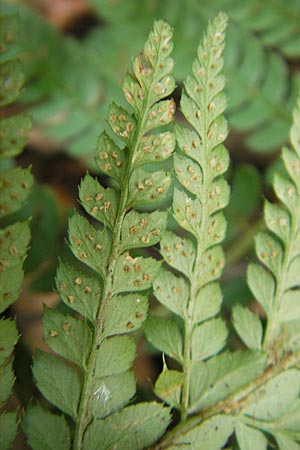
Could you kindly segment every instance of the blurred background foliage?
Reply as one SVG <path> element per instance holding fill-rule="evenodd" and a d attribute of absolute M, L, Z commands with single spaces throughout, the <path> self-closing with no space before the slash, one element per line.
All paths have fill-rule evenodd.
<path fill-rule="evenodd" d="M 17 104 L 2 111 L 4 118 L 16 111 L 27 111 L 33 116 L 33 128 L 25 153 L 17 158 L 17 163 L 24 167 L 31 164 L 36 183 L 26 206 L 15 219 L 31 216 L 32 242 L 26 265 L 25 286 L 20 300 L 16 305 L 23 336 L 29 346 L 38 340 L 41 346 L 41 326 L 42 302 L 53 304 L 59 300 L 52 291 L 58 255 L 69 253 L 65 241 L 67 219 L 77 205 L 77 186 L 86 170 L 98 175 L 92 156 L 100 131 L 107 126 L 105 119 L 107 109 L 112 100 L 123 104 L 121 81 L 134 56 L 141 49 L 155 18 L 165 18 L 174 28 L 174 42 L 175 74 L 178 88 L 174 95 L 178 100 L 183 78 L 189 71 L 200 39 L 209 19 L 221 10 L 227 12 L 229 20 L 225 59 L 228 105 L 227 115 L 231 131 L 227 143 L 232 162 L 228 177 L 232 187 L 231 202 L 226 211 L 228 222 L 228 235 L 225 245 L 228 265 L 223 278 L 225 308 L 230 309 L 236 301 L 251 302 L 251 295 L 244 281 L 245 263 L 252 257 L 253 235 L 262 226 L 262 196 L 273 198 L 269 188 L 274 168 L 280 169 L 279 151 L 287 141 L 292 109 L 300 86 L 299 66 L 300 56 L 300 5 L 298 0 L 84 0 L 26 0 L 20 1 L 1 1 L 0 14 L 17 13 L 20 21 L 20 39 L 14 54 L 22 61 L 25 75 L 25 85 Z"/>

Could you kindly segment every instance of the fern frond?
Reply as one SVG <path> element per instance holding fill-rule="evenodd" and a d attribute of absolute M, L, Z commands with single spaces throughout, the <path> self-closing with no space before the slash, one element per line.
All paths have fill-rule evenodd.
<path fill-rule="evenodd" d="M 185 238 L 168 232 L 161 241 L 161 252 L 166 262 L 176 270 L 176 274 L 163 268 L 154 282 L 154 292 L 157 299 L 181 319 L 184 329 L 184 335 L 176 321 L 160 323 L 160 319 L 153 317 L 146 322 L 146 334 L 149 340 L 161 350 L 177 360 L 182 367 L 183 373 L 168 370 L 166 365 L 155 386 L 155 392 L 168 403 L 180 409 L 183 419 L 197 408 L 191 395 L 191 391 L 200 362 L 209 358 L 218 353 L 224 346 L 227 335 L 227 330 L 223 320 L 214 317 L 219 313 L 222 295 L 218 284 L 214 281 L 220 276 L 224 263 L 223 251 L 217 244 L 223 239 L 226 226 L 224 217 L 220 211 L 228 203 L 229 189 L 227 184 L 221 176 L 228 167 L 228 154 L 222 143 L 227 135 L 227 124 L 222 114 L 226 106 L 226 98 L 222 92 L 224 85 L 224 78 L 221 72 L 223 65 L 224 32 L 226 27 L 227 19 L 226 14 L 220 14 L 209 25 L 207 33 L 198 49 L 198 58 L 194 61 L 192 74 L 187 77 L 181 99 L 181 110 L 193 129 L 177 124 L 175 130 L 180 151 L 174 157 L 175 172 L 179 183 L 174 192 L 173 207 L 173 215 L 180 226 L 189 233 Z M 172 391 L 172 396 L 165 394 Z"/>
<path fill-rule="evenodd" d="M 23 269 L 23 264 L 26 257 L 30 238 L 29 222 L 17 222 L 0 228 L 0 310 L 1 314 L 12 304 L 16 301 L 19 296 L 24 274 Z M 1 431 L 0 444 L 1 449 L 8 450 L 16 437 L 18 424 L 17 419 L 17 411 L 5 412 L 5 404 L 12 392 L 14 383 L 13 362 L 13 351 L 19 337 L 15 321 L 0 317 L 0 427 Z M 0 15 L 0 106 L 8 105 L 18 97 L 24 81 L 22 68 L 19 60 L 12 58 L 18 37 L 18 20 L 16 16 L 4 16 Z M 19 210 L 24 204 L 29 194 L 33 179 L 29 169 L 22 169 L 18 166 L 8 170 L 0 169 L 0 219 L 2 223 L 6 220 L 6 224 L 10 222 L 10 215 Z M 0 119 L 0 160 L 7 160 L 17 155 L 23 150 L 31 124 L 31 119 L 25 115 L 19 115 Z"/>
<path fill-rule="evenodd" d="M 80 185 L 79 194 L 80 202 L 93 223 L 76 213 L 69 221 L 69 241 L 72 252 L 81 263 L 82 271 L 64 264 L 60 265 L 57 276 L 57 289 L 66 305 L 81 315 L 84 320 L 70 314 L 66 315 L 54 310 L 46 309 L 44 317 L 44 339 L 53 351 L 73 364 L 67 366 L 64 361 L 56 356 L 39 352 L 34 360 L 33 373 L 40 391 L 54 405 L 73 419 L 75 430 L 73 444 L 74 449 L 107 448 L 142 448 L 158 439 L 169 423 L 169 409 L 157 404 L 143 404 L 124 408 L 135 394 L 135 379 L 132 367 L 135 355 L 135 342 L 128 334 L 139 328 L 146 317 L 148 307 L 147 292 L 160 269 L 161 262 L 151 257 L 139 256 L 138 249 L 158 244 L 166 227 L 167 211 L 140 212 L 139 206 L 147 206 L 148 211 L 158 209 L 160 202 L 166 198 L 171 181 L 170 174 L 165 171 L 160 162 L 160 169 L 155 172 L 149 170 L 149 166 L 170 157 L 175 145 L 175 137 L 164 127 L 172 121 L 175 110 L 174 101 L 164 99 L 172 93 L 175 83 L 172 73 L 174 63 L 170 55 L 172 48 L 172 30 L 164 21 L 157 21 L 145 45 L 144 50 L 133 62 L 133 72 L 126 75 L 123 85 L 124 96 L 131 108 L 125 109 L 112 102 L 108 112 L 108 122 L 111 128 L 111 134 L 103 132 L 99 138 L 96 153 L 96 164 L 110 181 L 109 187 L 103 187 L 98 180 L 87 174 Z M 26 414 L 24 425 L 31 447 L 37 450 L 36 409 L 30 408 Z M 65 422 L 63 416 L 55 416 L 60 425 L 63 429 Z M 127 430 L 125 434 L 119 430 L 122 422 Z M 152 430 L 145 433 L 145 420 Z M 138 414 L 143 414 L 143 420 L 135 421 Z M 54 439 L 51 448 L 57 448 Z"/>

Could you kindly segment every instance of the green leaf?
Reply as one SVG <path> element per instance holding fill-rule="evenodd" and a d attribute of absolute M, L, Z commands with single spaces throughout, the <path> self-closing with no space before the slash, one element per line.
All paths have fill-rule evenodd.
<path fill-rule="evenodd" d="M 140 142 L 139 148 L 134 158 L 134 165 L 137 167 L 141 165 L 156 162 L 163 161 L 169 158 L 172 154 L 174 150 L 175 146 L 175 139 L 173 134 L 169 132 L 162 133 L 150 134 L 143 136 Z"/>
<path fill-rule="evenodd" d="M 159 102 L 152 106 L 148 114 L 147 120 L 145 126 L 145 133 L 155 128 L 161 127 L 161 126 L 169 124 L 173 120 L 176 109 L 175 103 L 173 99 L 164 100 Z M 159 85 L 159 89 L 163 89 L 163 87 Z M 157 87 L 159 84 L 157 82 Z"/>
<path fill-rule="evenodd" d="M 234 429 L 234 420 L 232 417 L 223 415 L 217 415 L 212 418 L 204 422 L 200 425 L 181 435 L 173 440 L 172 444 L 174 449 L 183 450 L 188 446 L 189 450 L 221 450 L 228 440 Z M 201 443 L 201 447 L 199 447 L 199 443 Z"/>
<path fill-rule="evenodd" d="M 276 440 L 279 447 L 279 450 L 300 450 L 300 446 L 293 438 L 288 436 L 283 433 L 278 433 L 274 434 Z"/>
<path fill-rule="evenodd" d="M 11 360 L 8 364 L 0 366 L 0 407 L 1 407 L 3 403 L 7 400 L 10 395 L 11 394 L 15 379 L 14 374 L 12 367 L 13 360 L 11 358 Z"/>
<path fill-rule="evenodd" d="M 254 380 L 263 372 L 266 366 L 266 355 L 259 352 L 247 351 L 237 351 L 235 352 L 226 352 L 211 359 L 204 363 L 201 362 L 193 366 L 191 381 L 191 404 L 194 412 L 202 408 L 207 408 L 225 399 L 242 387 Z"/>
<path fill-rule="evenodd" d="M 160 268 L 161 262 L 149 257 L 150 258 L 137 257 L 133 258 L 126 252 L 119 257 L 116 263 L 113 281 L 113 293 L 115 294 L 123 292 L 130 292 L 146 290 L 151 287 L 153 281 L 157 275 Z"/>
<path fill-rule="evenodd" d="M 270 315 L 272 307 L 272 300 L 274 297 L 275 287 L 275 283 L 274 279 L 270 273 L 265 269 L 261 266 L 257 264 L 250 263 L 247 270 L 247 281 L 250 288 L 253 294 L 258 301 L 262 305 L 268 317 Z"/>
<path fill-rule="evenodd" d="M 4 118 L 0 120 L 0 159 L 5 158 L 12 158 L 16 156 L 22 152 L 27 140 L 29 131 L 32 125 L 32 121 L 30 117 L 24 114 L 20 114 L 20 115 Z"/>
<path fill-rule="evenodd" d="M 125 149 L 121 150 L 108 135 L 105 131 L 102 132 L 97 141 L 96 156 L 95 160 L 98 167 L 103 173 L 109 176 L 117 181 L 121 188 L 123 181 L 126 168 L 127 164 L 127 155 Z"/>
<path fill-rule="evenodd" d="M 1 344 L 0 349 L 0 366 L 12 352 L 18 340 L 18 332 L 15 321 L 13 321 L 8 319 L 0 318 L 0 340 Z"/>
<path fill-rule="evenodd" d="M 164 305 L 176 314 L 183 318 L 187 315 L 186 310 L 187 303 L 189 296 L 189 288 L 188 284 L 183 277 L 177 276 L 170 272 L 165 270 L 166 269 L 161 269 L 158 275 L 153 284 L 154 293 L 158 300 Z"/>
<path fill-rule="evenodd" d="M 63 361 L 53 355 L 44 353 L 40 351 L 34 359 L 33 368 L 33 374 L 38 388 L 47 399 L 58 408 L 72 417 L 77 418 L 77 409 L 80 397 L 81 385 L 79 376 L 75 369 L 67 366 Z"/>
<path fill-rule="evenodd" d="M 104 278 L 108 258 L 111 250 L 111 236 L 109 231 L 105 228 L 102 230 L 97 229 L 91 225 L 89 223 L 85 218 L 77 214 L 75 214 L 69 221 L 69 225 L 68 230 L 71 249 L 73 253 L 76 257 L 94 270 Z"/>
<path fill-rule="evenodd" d="M 278 241 L 275 240 L 271 235 L 267 233 L 260 232 L 256 235 L 255 242 L 255 246 L 257 255 L 260 260 L 276 277 L 280 277 L 281 269 L 282 265 L 283 251 L 281 246 Z"/>
<path fill-rule="evenodd" d="M 134 339 L 128 336 L 114 336 L 116 337 L 111 337 L 104 340 L 97 351 L 95 369 L 96 376 L 99 375 L 103 377 L 114 375 L 127 371 L 132 366 L 135 356 L 135 343 Z"/>
<path fill-rule="evenodd" d="M 0 446 L 1 450 L 9 450 L 11 447 L 16 437 L 17 433 L 18 426 L 17 417 L 17 412 L 10 412 L 8 413 L 1 413 L 0 416 L 0 427 L 1 431 L 0 438 Z"/>
<path fill-rule="evenodd" d="M 227 209 L 227 213 L 232 214 L 238 218 L 243 217 L 247 218 L 253 214 L 257 208 L 259 204 L 261 192 L 261 184 L 260 175 L 258 171 L 255 167 L 248 164 L 242 164 L 237 166 L 233 174 L 232 187 L 229 205 Z"/>
<path fill-rule="evenodd" d="M 6 62 L 5 62 L 0 65 L 0 106 L 4 106 L 14 101 L 19 95 L 19 93 L 24 81 L 24 77 L 22 69 L 21 62 L 17 60 L 11 60 Z"/>
<path fill-rule="evenodd" d="M 26 410 L 23 420 L 22 426 L 27 436 L 27 442 L 33 450 L 69 450 L 71 445 L 71 435 L 70 430 L 64 417 L 62 416 L 56 415 L 44 410 L 39 406 L 30 406 Z"/>
<path fill-rule="evenodd" d="M 9 51 L 14 46 L 16 42 L 19 38 L 19 18 L 15 13 L 10 15 L 2 15 L 0 18 L 0 31 L 1 55 L 2 55 Z"/>
<path fill-rule="evenodd" d="M 232 314 L 233 321 L 233 325 L 238 334 L 247 347 L 251 349 L 257 350 L 261 350 L 263 330 L 261 322 L 258 316 L 253 313 L 248 309 L 241 306 L 242 305 L 237 304 L 233 309 L 233 316 Z"/>
<path fill-rule="evenodd" d="M 212 319 L 206 322 L 195 327 L 192 337 L 192 360 L 195 362 L 205 359 L 219 352 L 225 345 L 228 332 L 225 324 L 222 319 L 218 318 L 216 319 Z"/>
<path fill-rule="evenodd" d="M 284 243 L 288 241 L 289 236 L 290 232 L 290 216 L 287 211 L 278 205 L 274 205 L 267 201 L 265 201 L 264 208 L 264 215 L 266 223 L 269 229 L 284 242 Z"/>
<path fill-rule="evenodd" d="M 194 311 L 193 322 L 196 324 L 204 321 L 213 317 L 219 313 L 221 305 L 222 299 L 222 292 L 218 283 L 213 282 L 206 285 L 200 290 L 196 296 Z"/>
<path fill-rule="evenodd" d="M 195 258 L 195 247 L 190 239 L 180 237 L 173 233 L 166 230 L 161 240 L 161 253 L 167 263 L 172 267 L 176 269 L 181 272 L 189 278 L 192 276 L 192 272 Z"/>
<path fill-rule="evenodd" d="M 277 172 L 274 177 L 273 187 L 277 196 L 288 208 L 292 214 L 297 206 L 297 192 L 295 184 L 287 178 L 280 175 Z"/>
<path fill-rule="evenodd" d="M 119 106 L 114 103 L 112 103 L 109 108 L 108 113 L 108 122 L 113 132 L 122 140 L 128 145 L 131 145 L 135 135 L 136 126 L 136 122 L 134 116 L 130 114 L 123 108 Z"/>
<path fill-rule="evenodd" d="M 165 431 L 170 421 L 170 409 L 162 406 L 161 404 L 149 402 L 127 407 L 121 411 L 103 420 L 94 420 L 88 428 L 84 438 L 83 450 L 106 450 L 110 449 L 121 450 L 138 450 L 142 448 L 146 448 L 156 441 Z"/>
<path fill-rule="evenodd" d="M 182 333 L 177 322 L 173 319 L 166 319 L 162 317 L 157 317 L 149 316 L 146 320 L 144 325 L 144 329 L 147 339 L 157 348 L 171 357 L 180 362 L 182 362 L 183 343 L 183 338 Z"/>
<path fill-rule="evenodd" d="M 104 324 L 104 329 L 103 333 L 105 337 L 132 332 L 140 328 L 146 316 L 148 308 L 148 302 L 147 297 L 137 294 L 131 294 L 124 296 L 114 296 L 108 300 Z"/>
<path fill-rule="evenodd" d="M 95 320 L 98 307 L 99 299 L 101 295 L 102 288 L 99 280 L 95 277 L 90 276 L 64 263 L 60 262 L 56 277 L 56 285 L 60 295 L 64 303 L 85 317 L 92 321 Z"/>
<path fill-rule="evenodd" d="M 33 178 L 30 172 L 30 169 L 22 169 L 21 167 L 18 167 L 1 172 L 0 173 L 0 194 L 1 198 L 0 205 L 0 218 L 4 217 L 15 212 L 21 208 L 24 204 L 29 194 L 30 189 L 33 183 Z"/>
<path fill-rule="evenodd" d="M 202 191 L 202 173 L 199 165 L 192 160 L 184 156 L 185 157 L 175 154 L 174 159 L 174 167 L 177 178 L 184 187 L 191 193 L 201 197 Z"/>
<path fill-rule="evenodd" d="M 252 394 L 251 399 L 243 409 L 243 414 L 255 416 L 254 417 L 259 420 L 267 420 L 265 421 L 275 420 L 288 410 L 294 401 L 299 397 L 300 389 L 300 372 L 295 369 L 290 369 L 278 375 L 259 388 Z"/>
<path fill-rule="evenodd" d="M 171 179 L 170 174 L 162 170 L 159 170 L 155 172 L 151 172 L 147 171 L 142 168 L 137 168 L 133 173 L 130 179 L 129 186 L 129 190 L 128 207 L 136 207 L 149 204 L 155 203 L 164 200 L 167 194 L 171 184 Z"/>
<path fill-rule="evenodd" d="M 102 418 L 111 414 L 126 405 L 130 399 L 134 396 L 136 390 L 136 386 L 134 374 L 128 371 L 127 372 L 108 377 L 95 379 L 92 389 L 92 396 L 90 402 L 90 406 L 92 413 L 95 418 Z"/>
<path fill-rule="evenodd" d="M 255 428 L 249 427 L 241 422 L 238 422 L 235 427 L 235 431 L 240 450 L 251 450 L 254 448 L 258 450 L 267 450 L 267 440 L 263 433 Z"/>
<path fill-rule="evenodd" d="M 176 408 L 180 408 L 180 403 L 182 386 L 184 381 L 184 377 L 183 373 L 175 370 L 164 370 L 159 376 L 155 384 L 154 391 L 156 395 L 162 399 L 168 404 Z"/>
<path fill-rule="evenodd" d="M 44 310 L 43 329 L 45 342 L 48 344 L 51 349 L 66 359 L 70 360 L 84 369 L 86 368 L 86 363 L 92 341 L 92 334 L 85 322 L 74 318 L 72 316 L 63 314 L 58 311 L 45 306 Z"/>
<path fill-rule="evenodd" d="M 288 266 L 287 271 L 287 273 L 285 282 L 285 286 L 288 290 L 288 288 L 292 288 L 300 285 L 300 276 L 299 269 L 300 261 L 300 257 L 299 255 L 293 259 Z"/>
<path fill-rule="evenodd" d="M 88 174 L 87 174 L 80 184 L 79 193 L 80 202 L 84 208 L 92 217 L 101 222 L 110 229 L 113 230 L 115 222 L 118 201 L 116 192 L 111 188 L 103 188 L 99 182 Z"/>
<path fill-rule="evenodd" d="M 279 309 L 279 319 L 282 323 L 283 322 L 291 321 L 300 319 L 300 310 L 299 293 L 299 289 L 296 290 L 287 290 L 282 297 Z"/>
<path fill-rule="evenodd" d="M 121 246 L 123 251 L 133 248 L 149 247 L 155 245 L 161 238 L 165 231 L 167 219 L 167 213 L 165 212 L 156 211 L 151 213 L 142 213 L 132 210 L 125 216 L 122 227 L 122 242 Z"/>
<path fill-rule="evenodd" d="M 201 223 L 202 215 L 202 209 L 200 201 L 196 197 L 195 201 L 184 192 L 176 188 L 174 189 L 173 206 L 174 216 L 176 220 L 180 226 L 193 234 L 197 239 L 201 239 L 199 227 L 199 223 Z"/>

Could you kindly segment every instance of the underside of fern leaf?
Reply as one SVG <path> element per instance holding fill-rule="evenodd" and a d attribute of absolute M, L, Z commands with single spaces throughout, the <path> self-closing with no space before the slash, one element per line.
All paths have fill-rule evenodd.
<path fill-rule="evenodd" d="M 158 243 L 166 227 L 167 213 L 159 210 L 159 203 L 166 198 L 171 181 L 170 175 L 163 167 L 163 161 L 169 158 L 174 151 L 175 137 L 164 127 L 172 121 L 175 109 L 174 102 L 165 98 L 171 94 L 174 88 L 171 29 L 165 22 L 157 20 L 141 54 L 133 62 L 133 72 L 126 75 L 123 86 L 124 95 L 132 110 L 130 111 L 112 103 L 107 114 L 111 131 L 101 133 L 96 150 L 96 164 L 109 181 L 108 186 L 102 186 L 98 180 L 87 174 L 81 184 L 79 192 L 80 202 L 93 223 L 76 213 L 69 222 L 69 240 L 71 250 L 81 263 L 81 270 L 61 262 L 57 275 L 57 288 L 63 301 L 74 313 L 65 315 L 56 310 L 46 309 L 44 317 L 44 339 L 51 349 L 62 358 L 39 351 L 34 360 L 33 373 L 38 387 L 46 399 L 74 421 L 71 430 L 63 416 L 53 415 L 37 406 L 31 406 L 25 415 L 24 426 L 31 448 L 39 450 L 39 414 L 46 416 L 68 437 L 60 448 L 69 449 L 71 440 L 74 449 L 139 449 L 151 444 L 164 432 L 170 420 L 169 409 L 155 403 L 141 404 L 124 408 L 135 395 L 135 378 L 132 367 L 135 356 L 135 343 L 129 333 L 139 328 L 146 317 L 148 307 L 147 292 L 160 269 L 161 262 L 153 257 L 145 257 L 143 249 Z M 48 448 L 58 449 L 60 443 L 53 439 Z M 162 163 L 160 169 L 153 172 L 156 162 Z M 148 212 L 141 212 L 145 206 Z M 69 361 L 68 366 L 62 359 Z"/>
<path fill-rule="evenodd" d="M 16 437 L 18 424 L 17 419 L 17 411 L 6 412 L 5 404 L 12 392 L 14 383 L 13 362 L 13 357 L 12 353 L 19 337 L 15 321 L 4 317 L 3 312 L 16 301 L 19 296 L 23 279 L 23 264 L 26 257 L 30 238 L 30 232 L 28 222 L 22 222 L 11 223 L 10 216 L 21 208 L 28 197 L 33 180 L 29 169 L 23 169 L 16 167 L 6 170 L 0 167 L 0 303 L 0 425 L 1 432 L 0 437 L 0 447 L 4 450 L 8 450 Z M 16 99 L 23 84 L 23 76 L 22 69 L 19 60 L 9 58 L 9 53 L 14 48 L 18 35 L 18 21 L 16 16 L 0 16 L 0 27 L 1 31 L 0 38 L 0 106 L 6 106 Z M 17 155 L 22 151 L 27 139 L 27 135 L 31 125 L 31 119 L 25 115 L 6 117 L 4 112 L 4 118 L 0 118 L 0 163 Z M 14 162 L 10 161 L 12 167 Z"/>
<path fill-rule="evenodd" d="M 192 72 L 186 80 L 181 101 L 181 110 L 192 128 L 176 124 L 176 135 L 179 148 L 174 158 L 175 171 L 178 183 L 175 188 L 173 204 L 173 216 L 183 230 L 180 234 L 167 233 L 161 241 L 161 251 L 165 261 L 173 270 L 163 268 L 154 282 L 154 292 L 158 300 L 179 317 L 167 322 L 159 317 L 150 317 L 146 323 L 146 333 L 149 340 L 161 350 L 176 360 L 182 368 L 182 372 L 168 369 L 166 365 L 155 386 L 155 393 L 172 406 L 180 409 L 183 421 L 189 415 L 215 403 L 230 394 L 231 389 L 236 389 L 238 385 L 245 384 L 262 370 L 263 361 L 252 354 L 240 355 L 241 354 L 215 356 L 224 348 L 227 336 L 227 328 L 224 322 L 219 316 L 222 294 L 217 280 L 221 275 L 224 264 L 224 255 L 219 243 L 224 239 L 226 224 L 223 214 L 220 210 L 226 206 L 229 196 L 229 188 L 222 175 L 228 167 L 229 157 L 223 143 L 227 135 L 227 124 L 222 114 L 226 106 L 226 98 L 223 92 L 224 84 L 224 77 L 221 72 L 223 65 L 224 34 L 227 21 L 226 14 L 219 14 L 210 24 L 207 32 L 198 50 L 198 57 L 194 62 Z M 234 371 L 238 374 L 234 386 L 222 383 L 222 378 L 232 375 Z M 248 370 L 252 357 L 255 362 L 252 366 L 252 370 Z M 231 361 L 231 365 L 223 364 L 227 359 Z M 213 383 L 209 375 L 216 378 Z"/>

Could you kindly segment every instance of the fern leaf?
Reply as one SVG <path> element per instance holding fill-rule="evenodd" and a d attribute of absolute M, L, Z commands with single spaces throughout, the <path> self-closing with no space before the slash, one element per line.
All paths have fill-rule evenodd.
<path fill-rule="evenodd" d="M 299 294 L 299 256 L 300 250 L 298 237 L 300 224 L 299 219 L 299 182 L 296 174 L 297 168 L 300 164 L 299 157 L 299 145 L 298 140 L 300 135 L 299 114 L 299 103 L 294 112 L 294 121 L 291 132 L 292 149 L 283 149 L 282 157 L 286 170 L 285 177 L 276 175 L 274 179 L 274 189 L 281 202 L 280 205 L 273 205 L 266 201 L 264 212 L 266 224 L 269 229 L 269 233 L 259 233 L 256 238 L 256 251 L 262 265 L 251 264 L 248 269 L 248 284 L 257 300 L 265 310 L 267 317 L 267 326 L 264 336 L 264 348 L 269 350 L 273 349 L 273 359 L 276 355 L 281 355 L 285 350 L 278 340 L 283 331 L 283 327 L 287 327 L 290 321 L 299 320 L 299 308 L 297 298 Z M 247 331 L 240 328 L 242 316 L 250 314 L 240 309 L 236 315 L 235 326 L 245 343 L 248 339 L 245 333 L 254 333 L 259 342 L 261 339 L 262 331 L 257 318 L 251 320 L 248 324 Z"/>
<path fill-rule="evenodd" d="M 200 360 L 204 360 L 218 353 L 224 346 L 227 335 L 226 326 L 220 318 L 213 318 L 218 314 L 221 300 L 218 285 L 211 282 L 220 276 L 224 261 L 223 251 L 216 244 L 222 239 L 226 225 L 223 217 L 219 210 L 227 205 L 229 192 L 227 184 L 220 176 L 224 171 L 228 162 L 226 151 L 222 144 L 227 135 L 227 126 L 222 114 L 227 103 L 223 93 L 224 79 L 220 72 L 223 66 L 222 51 L 227 18 L 224 14 L 219 14 L 210 25 L 206 35 L 198 50 L 198 57 L 194 62 L 192 74 L 187 77 L 181 101 L 181 110 L 194 129 L 176 125 L 176 133 L 180 150 L 174 161 L 176 175 L 180 185 L 174 189 L 173 214 L 179 225 L 190 233 L 188 238 L 182 238 L 169 232 L 162 241 L 161 251 L 167 263 L 179 271 L 176 275 L 165 269 L 161 270 L 154 283 L 154 292 L 157 299 L 182 319 L 184 326 L 184 337 L 176 322 L 166 322 L 162 327 L 159 318 L 148 319 L 145 330 L 148 338 L 153 344 L 180 362 L 183 368 L 182 383 L 182 394 L 177 384 L 177 398 L 181 398 L 181 410 L 183 418 L 188 414 L 191 407 L 190 403 L 191 375 L 193 369 Z M 166 369 L 158 380 L 155 390 L 159 394 L 163 376 L 165 385 L 168 379 L 173 386 L 172 378 Z M 215 159 L 216 149 L 221 149 L 222 160 Z M 212 294 L 212 303 L 208 304 L 208 291 Z M 177 401 L 172 406 L 179 406 Z M 168 338 L 172 333 L 173 339 Z"/>
<path fill-rule="evenodd" d="M 4 312 L 19 296 L 24 274 L 23 267 L 30 239 L 30 232 L 28 222 L 17 222 L 0 229 L 0 313 Z M 4 412 L 0 412 L 0 425 L 1 429 L 0 446 L 5 450 L 10 448 L 16 436 L 18 426 L 17 411 L 11 412 L 6 412 L 5 404 L 12 392 L 15 379 L 12 367 L 13 361 L 12 353 L 19 337 L 15 322 L 1 317 L 0 322 L 0 407 Z M 14 16 L 4 16 L 0 15 L 0 106 L 8 105 L 18 97 L 24 81 L 23 71 L 20 61 L 14 58 L 15 48 L 18 37 L 18 18 Z M 19 210 L 26 201 L 33 183 L 33 179 L 29 169 L 15 168 L 0 171 L 0 219 L 5 218 L 6 224 L 10 223 L 10 215 Z M 23 150 L 31 124 L 31 119 L 25 115 L 0 118 L 0 160 L 12 158 L 17 155 Z"/>
<path fill-rule="evenodd" d="M 154 405 L 140 405 L 123 409 L 133 397 L 136 391 L 135 378 L 132 368 L 135 355 L 135 342 L 127 334 L 139 328 L 146 317 L 148 307 L 147 293 L 160 269 L 161 261 L 134 253 L 137 249 L 158 244 L 166 227 L 167 211 L 151 211 L 158 202 L 166 197 L 171 181 L 170 174 L 164 170 L 150 171 L 147 165 L 170 158 L 176 141 L 170 132 L 160 130 L 173 120 L 174 104 L 173 100 L 164 100 L 174 89 L 175 83 L 172 75 L 173 61 L 170 55 L 172 48 L 172 31 L 164 21 L 157 21 L 141 54 L 136 59 L 133 64 L 134 73 L 126 75 L 123 87 L 125 98 L 130 105 L 128 110 L 113 103 L 108 110 L 108 122 L 111 128 L 111 135 L 104 131 L 99 138 L 96 153 L 96 160 L 100 170 L 109 178 L 109 187 L 103 187 L 98 180 L 87 174 L 80 185 L 79 196 L 81 204 L 94 223 L 76 213 L 69 221 L 69 238 L 71 251 L 80 262 L 81 270 L 61 263 L 57 276 L 57 287 L 62 299 L 69 307 L 83 316 L 84 320 L 49 309 L 44 310 L 44 339 L 53 351 L 73 365 L 67 366 L 63 360 L 54 355 L 38 354 L 34 360 L 33 371 L 37 386 L 47 400 L 73 419 L 75 428 L 73 448 L 105 448 L 104 441 L 116 448 L 141 448 L 157 439 L 169 424 L 169 409 Z M 140 410 L 148 419 L 149 431 L 144 433 L 144 419 L 128 427 L 137 437 L 123 436 L 110 431 L 115 427 L 120 427 L 120 419 L 127 425 Z M 33 427 L 29 409 L 29 418 L 25 419 L 25 428 L 30 440 L 39 437 Z M 136 207 L 148 205 L 148 213 L 140 212 Z M 163 148 L 162 158 L 156 157 Z"/>

